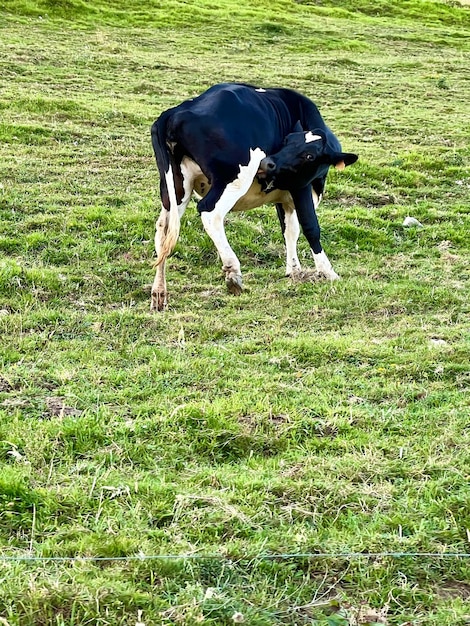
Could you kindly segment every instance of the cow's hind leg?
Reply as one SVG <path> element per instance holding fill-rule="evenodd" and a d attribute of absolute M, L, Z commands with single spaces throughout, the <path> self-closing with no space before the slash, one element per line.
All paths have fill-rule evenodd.
<path fill-rule="evenodd" d="M 172 187 L 172 173 L 170 168 L 167 177 L 167 184 L 169 188 L 169 196 L 170 210 L 163 206 L 159 217 L 156 223 L 155 240 L 155 249 L 157 257 L 156 268 L 156 272 L 151 291 L 151 303 L 150 307 L 151 311 L 161 311 L 167 306 L 168 300 L 165 272 L 166 261 L 170 252 L 167 238 L 171 229 L 171 210 L 173 210 L 175 215 L 180 221 L 190 201 L 193 188 L 193 177 L 187 168 L 182 167 L 184 196 L 179 204 L 178 204 L 174 187 Z"/>
<path fill-rule="evenodd" d="M 156 272 L 151 291 L 151 310 L 157 311 L 161 311 L 167 306 L 167 295 L 165 271 L 166 257 L 161 259 L 161 249 L 168 229 L 169 217 L 169 211 L 164 206 L 156 223 L 155 238 L 155 251 L 159 262 L 156 267 Z"/>
<path fill-rule="evenodd" d="M 166 275 L 165 273 L 167 256 L 162 256 L 162 251 L 167 233 L 170 217 L 170 212 L 164 206 L 156 223 L 155 240 L 155 250 L 157 258 L 156 272 L 151 291 L 151 311 L 161 311 L 165 309 L 168 303 L 168 297 L 166 283 Z M 189 197 L 187 201 L 178 206 L 179 220 L 182 217 L 189 202 Z"/>

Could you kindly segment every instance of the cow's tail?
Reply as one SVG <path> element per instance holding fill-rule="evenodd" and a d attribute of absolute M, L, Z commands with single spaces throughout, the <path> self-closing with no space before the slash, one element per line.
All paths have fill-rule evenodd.
<path fill-rule="evenodd" d="M 178 240 L 180 229 L 180 220 L 173 176 L 172 165 L 172 158 L 167 143 L 167 121 L 171 114 L 171 111 L 165 111 L 154 123 L 151 129 L 152 143 L 159 171 L 160 179 L 160 191 L 162 202 L 164 208 L 160 217 L 157 223 L 156 244 L 157 259 L 155 265 L 157 266 L 164 262 L 173 250 Z"/>

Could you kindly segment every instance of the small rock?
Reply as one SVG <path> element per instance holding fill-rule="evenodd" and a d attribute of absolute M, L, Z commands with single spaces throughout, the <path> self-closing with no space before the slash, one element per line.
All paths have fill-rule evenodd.
<path fill-rule="evenodd" d="M 432 338 L 431 337 L 430 342 L 433 346 L 440 347 L 446 346 L 448 345 L 447 341 L 444 340 L 439 338 Z"/>
<path fill-rule="evenodd" d="M 403 224 L 403 226 L 408 227 L 415 227 L 422 228 L 423 226 L 416 218 L 409 216 L 408 216 L 404 219 Z"/>

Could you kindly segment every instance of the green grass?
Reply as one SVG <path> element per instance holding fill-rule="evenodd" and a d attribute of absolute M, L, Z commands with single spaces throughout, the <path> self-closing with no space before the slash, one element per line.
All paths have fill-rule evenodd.
<path fill-rule="evenodd" d="M 470 11 L 457 3 L 402 0 L 393 3 L 267 0 L 108 2 L 7 0 L 0 4 L 0 546 L 0 623 L 15 625 L 233 624 L 237 612 L 252 626 L 277 624 L 331 626 L 366 624 L 462 626 L 470 623 L 470 559 L 418 556 L 347 557 L 344 553 L 470 553 L 470 463 L 468 290 L 470 155 Z M 185 215 L 181 237 L 168 269 L 171 308 L 162 315 L 150 315 L 148 286 L 153 278 L 153 228 L 159 210 L 158 179 L 149 137 L 150 125 L 162 110 L 224 79 L 293 87 L 313 98 L 346 149 L 360 154 L 360 161 L 342 173 L 331 172 L 320 214 L 324 246 L 342 282 L 295 283 L 285 279 L 283 243 L 272 206 L 227 218 L 227 233 L 241 261 L 247 290 L 237 299 L 226 294 L 217 257 L 192 204 Z M 265 559 L 266 555 L 326 553 L 338 556 Z M 408 214 L 421 221 L 422 229 L 402 226 Z M 312 261 L 304 240 L 299 255 L 306 268 Z M 141 555 L 181 555 L 174 559 L 135 560 Z M 129 559 L 57 561 L 74 556 Z M 45 561 L 4 560 L 35 555 Z"/>

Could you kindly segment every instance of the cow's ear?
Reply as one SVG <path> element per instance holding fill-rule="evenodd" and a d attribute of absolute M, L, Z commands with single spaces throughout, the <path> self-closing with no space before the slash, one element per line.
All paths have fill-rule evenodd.
<path fill-rule="evenodd" d="M 345 167 L 354 163 L 358 160 L 358 155 L 351 153 L 337 153 L 333 158 L 333 163 L 336 169 L 343 170 Z"/>
<path fill-rule="evenodd" d="M 300 121 L 297 121 L 290 132 L 285 138 L 284 136 L 283 145 L 286 145 L 291 134 L 295 133 L 304 132 L 304 130 L 301 125 Z"/>

